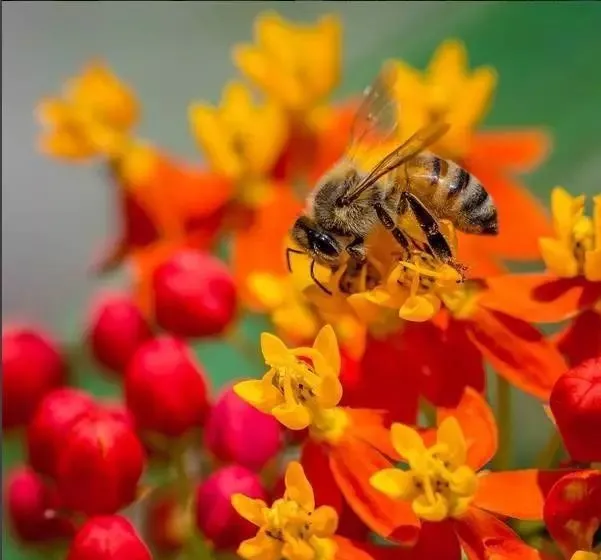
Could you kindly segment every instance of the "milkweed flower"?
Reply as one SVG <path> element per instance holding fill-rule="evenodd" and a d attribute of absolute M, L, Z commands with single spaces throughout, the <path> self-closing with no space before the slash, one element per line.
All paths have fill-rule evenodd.
<path fill-rule="evenodd" d="M 410 503 L 413 517 L 408 519 L 414 524 L 417 517 L 421 522 L 422 532 L 409 558 L 461 558 L 461 550 L 486 549 L 486 539 L 496 537 L 519 542 L 519 537 L 489 511 L 508 518 L 542 520 L 545 496 L 551 484 L 565 474 L 560 471 L 540 471 L 533 469 L 499 472 L 478 472 L 494 455 L 497 445 L 496 424 L 492 412 L 482 397 L 472 390 L 466 390 L 463 398 L 456 409 L 440 409 L 436 434 L 421 434 L 409 425 L 392 424 L 391 437 L 394 447 L 407 465 L 407 469 L 387 468 L 371 476 L 371 485 L 390 497 Z"/>
<path fill-rule="evenodd" d="M 377 411 L 337 407 L 343 394 L 339 377 L 341 361 L 336 338 L 332 327 L 327 325 L 319 331 L 312 347 L 287 348 L 281 340 L 268 333 L 263 333 L 260 341 L 264 358 L 270 369 L 261 380 L 248 380 L 234 384 L 234 391 L 243 399 L 264 412 L 272 415 L 287 428 L 294 430 L 308 429 L 308 438 L 303 441 L 302 462 L 325 458 L 325 468 L 341 491 L 336 490 L 334 498 L 339 500 L 340 492 L 361 519 L 373 530 L 382 535 L 401 540 L 411 538 L 408 532 L 396 535 L 392 523 L 395 513 L 401 505 L 396 505 L 389 499 L 374 492 L 369 485 L 369 475 L 389 463 L 385 457 L 396 455 L 389 442 L 384 424 L 384 414 Z M 322 484 L 327 478 L 322 469 L 319 481 L 312 480 L 313 484 Z"/>
<path fill-rule="evenodd" d="M 286 468 L 285 481 L 285 491 L 283 497 L 276 499 L 270 507 L 265 501 L 250 498 L 243 494 L 233 494 L 232 505 L 240 515 L 258 527 L 257 535 L 241 543 L 237 552 L 240 557 L 250 560 L 255 558 L 297 560 L 312 558 L 316 560 L 368 560 L 372 557 L 349 540 L 336 536 L 338 516 L 334 509 L 324 505 L 317 507 L 313 490 L 299 462 L 290 462 Z"/>
<path fill-rule="evenodd" d="M 554 222 L 554 236 L 540 237 L 540 253 L 546 266 L 544 273 L 518 274 L 494 276 L 487 279 L 491 296 L 495 301 L 492 305 L 501 310 L 510 310 L 515 315 L 539 323 L 556 322 L 573 319 L 556 337 L 556 344 L 567 357 L 572 366 L 601 353 L 601 258 L 601 196 L 593 197 L 593 215 L 585 215 L 585 196 L 571 196 L 564 188 L 556 187 L 551 193 L 551 205 Z"/>

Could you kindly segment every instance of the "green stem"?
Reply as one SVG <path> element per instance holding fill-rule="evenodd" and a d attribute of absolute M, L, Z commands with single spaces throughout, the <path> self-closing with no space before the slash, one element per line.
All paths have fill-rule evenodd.
<path fill-rule="evenodd" d="M 497 374 L 497 410 L 499 430 L 499 449 L 494 462 L 494 465 L 497 470 L 507 470 L 511 463 L 512 457 L 512 418 L 511 395 L 511 385 L 501 376 Z"/>
<path fill-rule="evenodd" d="M 553 430 L 553 431 L 547 442 L 538 455 L 535 464 L 540 469 L 547 469 L 553 466 L 556 457 L 561 447 L 562 443 L 561 436 L 557 430 Z"/>
<path fill-rule="evenodd" d="M 437 426 L 437 412 L 435 407 L 429 402 L 424 399 L 421 399 L 420 404 L 420 409 L 427 423 L 427 427 L 434 428 Z"/>

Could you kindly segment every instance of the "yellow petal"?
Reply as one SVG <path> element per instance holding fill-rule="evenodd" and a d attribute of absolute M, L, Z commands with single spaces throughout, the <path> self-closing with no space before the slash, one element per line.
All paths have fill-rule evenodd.
<path fill-rule="evenodd" d="M 316 556 L 315 552 L 311 546 L 306 541 L 287 535 L 285 541 L 282 551 L 283 558 L 287 560 L 314 560 Z"/>
<path fill-rule="evenodd" d="M 338 515 L 335 509 L 329 506 L 321 506 L 314 511 L 311 517 L 311 526 L 315 535 L 319 537 L 328 537 L 334 535 L 336 532 L 338 524 Z"/>
<path fill-rule="evenodd" d="M 416 322 L 423 322 L 431 319 L 437 313 L 440 308 L 441 303 L 439 299 L 432 294 L 425 294 L 408 297 L 399 310 L 399 317 L 406 320 Z"/>
<path fill-rule="evenodd" d="M 492 96 L 496 87 L 497 78 L 497 74 L 494 68 L 490 67 L 481 67 L 474 71 L 464 87 L 464 98 L 455 107 L 453 123 L 465 127 L 469 132 L 480 122 L 487 112 L 489 108 Z"/>
<path fill-rule="evenodd" d="M 232 495 L 231 500 L 232 505 L 238 514 L 255 525 L 260 526 L 262 525 L 264 520 L 263 511 L 267 506 L 263 500 L 257 499 L 253 499 L 243 494 L 237 493 Z"/>
<path fill-rule="evenodd" d="M 580 196 L 574 197 L 561 187 L 556 187 L 552 190 L 551 197 L 551 207 L 556 234 L 560 240 L 562 240 L 567 244 L 571 242 L 572 231 L 575 223 L 584 213 L 585 196 Z"/>
<path fill-rule="evenodd" d="M 389 468 L 378 471 L 370 477 L 370 484 L 377 490 L 394 499 L 412 499 L 415 493 L 415 487 L 413 483 L 413 476 L 409 472 L 394 468 Z"/>
<path fill-rule="evenodd" d="M 584 270 L 584 274 L 586 279 L 592 282 L 596 282 L 601 281 L 601 248 L 594 250 L 585 252 Z"/>
<path fill-rule="evenodd" d="M 548 270 L 559 277 L 570 278 L 578 276 L 579 272 L 578 267 L 578 263 L 572 251 L 571 247 L 561 241 L 550 238 L 540 238 L 539 243 L 542 258 Z"/>
<path fill-rule="evenodd" d="M 302 430 L 308 427 L 311 422 L 311 415 L 309 411 L 306 407 L 295 402 L 291 401 L 277 406 L 272 410 L 272 415 L 284 426 L 292 430 Z"/>
<path fill-rule="evenodd" d="M 337 546 L 336 542 L 332 539 L 326 538 L 320 538 L 316 536 L 312 536 L 310 539 L 310 543 L 315 551 L 319 560 L 333 560 L 336 558 Z"/>
<path fill-rule="evenodd" d="M 439 522 L 446 518 L 449 514 L 448 502 L 437 492 L 434 496 L 434 503 L 430 503 L 424 495 L 420 496 L 412 502 L 412 509 L 417 516 L 425 520 L 433 522 Z"/>
<path fill-rule="evenodd" d="M 437 430 L 437 442 L 446 445 L 448 450 L 446 455 L 453 466 L 457 466 L 465 464 L 467 453 L 467 447 L 465 439 L 459 423 L 454 417 L 450 416 L 442 421 Z"/>
<path fill-rule="evenodd" d="M 317 360 L 314 359 L 315 369 L 320 376 L 322 371 L 327 371 L 338 377 L 340 373 L 341 361 L 339 348 L 335 332 L 332 326 L 328 324 L 323 327 L 318 333 L 313 346 L 320 356 Z M 325 359 L 325 364 L 321 362 Z"/>
<path fill-rule="evenodd" d="M 304 509 L 312 512 L 315 507 L 314 495 L 312 487 L 305 475 L 302 465 L 295 461 L 293 461 L 288 464 L 285 475 L 286 497 L 291 500 L 296 502 Z"/>
<path fill-rule="evenodd" d="M 83 160 L 97 155 L 96 150 L 85 139 L 80 136 L 69 133 L 66 131 L 58 130 L 42 136 L 39 141 L 39 148 L 44 153 L 55 157 L 76 160 Z"/>
<path fill-rule="evenodd" d="M 246 560 L 280 560 L 282 552 L 282 546 L 280 542 L 267 536 L 264 531 L 260 531 L 255 537 L 244 541 L 238 546 L 237 554 L 242 558 Z"/>
<path fill-rule="evenodd" d="M 272 391 L 267 390 L 266 384 L 261 380 L 249 380 L 236 383 L 233 387 L 234 392 L 242 399 L 256 408 L 266 413 L 270 413 L 273 407 L 277 405 L 281 401 L 279 392 L 272 386 Z"/>
<path fill-rule="evenodd" d="M 269 366 L 276 368 L 280 366 L 289 366 L 296 360 L 284 343 L 277 337 L 272 334 L 263 332 L 260 340 L 262 353 L 265 361 Z"/>
<path fill-rule="evenodd" d="M 254 273 L 249 276 L 248 282 L 250 290 L 265 307 L 268 310 L 272 310 L 280 306 L 284 303 L 286 296 L 286 283 L 284 279 L 268 273 Z"/>
<path fill-rule="evenodd" d="M 316 388 L 316 396 L 318 405 L 323 408 L 331 408 L 337 406 L 341 399 L 343 394 L 343 388 L 339 378 L 333 375 L 326 375 L 321 378 L 320 385 Z"/>
<path fill-rule="evenodd" d="M 456 469 L 452 474 L 450 480 L 450 490 L 455 494 L 460 496 L 469 497 L 473 496 L 477 488 L 478 480 L 476 473 L 472 469 L 464 465 Z"/>
<path fill-rule="evenodd" d="M 398 423 L 394 423 L 391 427 L 391 437 L 392 443 L 395 449 L 402 457 L 406 457 L 413 452 L 414 453 L 420 453 L 426 450 L 423 440 L 419 433 L 414 429 L 406 425 Z"/>
<path fill-rule="evenodd" d="M 593 228 L 594 244 L 594 248 L 601 250 L 601 195 L 593 197 L 593 202 L 594 206 L 593 211 Z"/>
<path fill-rule="evenodd" d="M 572 556 L 570 560 L 601 560 L 601 559 L 600 555 L 594 552 L 580 551 L 576 551 Z"/>

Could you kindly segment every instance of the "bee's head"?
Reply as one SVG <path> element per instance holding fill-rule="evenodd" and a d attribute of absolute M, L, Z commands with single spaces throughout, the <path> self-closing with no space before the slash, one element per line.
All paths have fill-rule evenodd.
<path fill-rule="evenodd" d="M 319 264 L 327 266 L 331 266 L 338 263 L 342 249 L 339 243 L 333 235 L 319 228 L 317 224 L 310 218 L 306 216 L 301 216 L 295 222 L 291 230 L 291 236 L 296 243 Z"/>

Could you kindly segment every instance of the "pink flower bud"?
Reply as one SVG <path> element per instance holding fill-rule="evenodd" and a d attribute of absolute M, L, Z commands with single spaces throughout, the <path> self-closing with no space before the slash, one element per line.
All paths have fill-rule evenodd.
<path fill-rule="evenodd" d="M 15 327 L 4 330 L 2 337 L 2 427 L 6 429 L 27 425 L 40 402 L 47 393 L 63 384 L 65 380 L 67 367 L 56 343 L 43 332 L 26 327 L 20 328 Z"/>
<path fill-rule="evenodd" d="M 181 435 L 192 428 L 203 426 L 209 405 L 207 395 L 206 377 L 203 370 L 196 362 L 191 352 L 183 341 L 169 336 L 161 336 L 145 342 L 137 351 L 128 366 L 125 378 L 125 395 L 127 406 L 134 416 L 138 430 L 146 430 L 174 437 Z"/>
<path fill-rule="evenodd" d="M 601 357 L 587 360 L 563 374 L 556 382 L 550 397 L 550 407 L 567 450 L 573 460 L 586 463 L 601 461 L 601 394 Z"/>
<path fill-rule="evenodd" d="M 239 465 L 232 465 L 220 469 L 214 472 L 202 483 L 198 485 L 196 492 L 196 522 L 199 529 L 218 550 L 235 550 L 241 541 L 250 538 L 256 534 L 257 528 L 238 514 L 231 505 L 231 496 L 236 493 L 242 493 L 252 498 L 266 500 L 266 494 L 257 475 L 251 471 Z"/>
<path fill-rule="evenodd" d="M 22 466 L 10 473 L 6 485 L 6 504 L 10 525 L 13 532 L 21 541 L 32 543 L 36 543 L 69 538 L 74 532 L 74 526 L 72 522 L 60 513 L 59 498 L 55 488 L 46 483 L 38 474 L 28 467 Z"/>
<path fill-rule="evenodd" d="M 53 391 L 44 398 L 37 409 L 28 427 L 27 434 L 27 445 L 29 461 L 33 468 L 39 472 L 51 476 L 56 476 L 59 451 L 63 449 L 66 436 L 69 434 L 74 424 L 84 415 L 95 408 L 96 404 L 88 394 L 72 388 L 65 388 Z"/>
<path fill-rule="evenodd" d="M 91 517 L 78 531 L 72 543 L 66 560 L 153 560 L 147 547 L 141 539 L 132 525 L 127 519 L 119 515 Z"/>
<path fill-rule="evenodd" d="M 220 461 L 237 463 L 255 471 L 261 470 L 265 464 L 279 452 L 282 444 L 282 432 L 279 422 L 273 417 L 259 411 L 238 397 L 231 387 L 224 390 L 212 407 L 205 428 L 205 445 Z"/>
<path fill-rule="evenodd" d="M 65 441 L 64 448 L 59 455 L 57 482 L 60 493 L 65 505 L 71 509 L 90 515 L 113 513 L 134 501 L 138 488 L 138 483 L 144 468 L 145 457 L 142 445 L 128 423 L 101 409 L 97 409 L 83 416 L 72 428 Z"/>
<path fill-rule="evenodd" d="M 87 338 L 92 354 L 97 362 L 113 373 L 123 374 L 129 361 L 137 349 L 144 341 L 152 336 L 151 328 L 139 308 L 128 294 L 120 293 L 106 293 L 101 295 L 94 301 L 89 320 L 89 325 L 87 331 Z"/>
<path fill-rule="evenodd" d="M 237 309 L 237 294 L 233 279 L 225 264 L 209 254 L 197 251 L 187 250 L 178 253 L 157 268 L 153 280 L 154 312 L 158 325 L 172 334 L 183 337 L 207 337 L 219 335 L 224 332 L 234 319 Z"/>
<path fill-rule="evenodd" d="M 153 498 L 146 511 L 145 528 L 145 535 L 149 543 L 159 551 L 164 552 L 174 552 L 181 549 L 191 533 L 192 525 L 189 511 L 181 506 L 174 495 L 167 493 L 163 494 Z"/>

